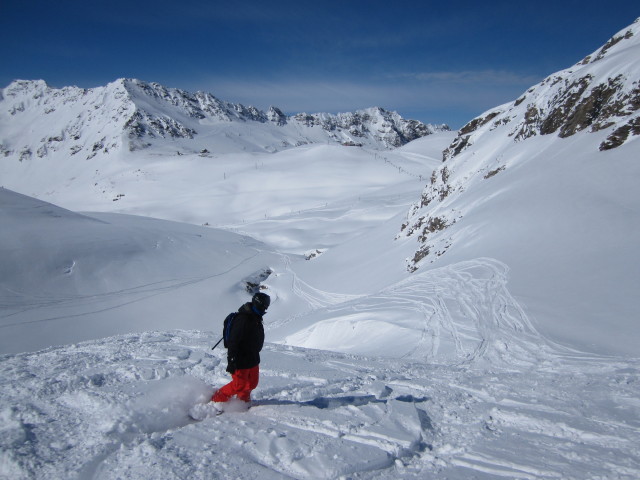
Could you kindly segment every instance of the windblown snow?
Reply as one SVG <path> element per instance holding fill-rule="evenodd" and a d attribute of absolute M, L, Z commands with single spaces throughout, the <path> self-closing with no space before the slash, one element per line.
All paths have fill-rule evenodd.
<path fill-rule="evenodd" d="M 640 216 L 634 180 L 638 177 L 638 141 L 633 129 L 633 100 L 612 116 L 563 136 L 539 130 L 555 104 L 540 85 L 500 112 L 499 124 L 473 121 L 460 132 L 433 131 L 397 148 L 384 140 L 420 127 L 377 109 L 346 116 L 285 116 L 275 108 L 266 112 L 139 81 L 119 81 L 104 90 L 52 89 L 43 84 L 14 84 L 0 96 L 0 440 L 0 478 L 157 479 L 265 478 L 640 479 L 640 371 L 637 291 L 640 287 L 637 268 Z M 250 410 L 233 409 L 195 423 L 186 413 L 229 379 L 224 348 L 216 347 L 225 315 L 249 299 L 256 288 L 271 294 L 259 383 Z M 638 21 L 573 69 L 600 86 L 608 71 L 627 76 L 615 98 L 621 99 L 637 85 Z M 517 141 L 507 133 L 529 121 L 532 104 L 541 115 Z M 41 136 L 57 114 L 65 128 L 57 135 Z M 628 135 L 613 148 L 599 147 L 621 132 Z M 13 123 L 21 115 L 32 125 Z"/>

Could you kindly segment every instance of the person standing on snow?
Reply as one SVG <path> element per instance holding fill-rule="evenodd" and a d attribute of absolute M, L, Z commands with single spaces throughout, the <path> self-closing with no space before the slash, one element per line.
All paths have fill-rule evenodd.
<path fill-rule="evenodd" d="M 270 298 L 267 294 L 260 292 L 253 295 L 252 301 L 241 306 L 231 321 L 223 336 L 228 351 L 227 358 L 228 363 L 226 371 L 232 375 L 232 380 L 214 393 L 211 400 L 216 403 L 226 402 L 234 396 L 247 403 L 251 401 L 250 394 L 257 387 L 259 380 L 260 353 L 264 342 L 263 316 L 270 305 Z"/>

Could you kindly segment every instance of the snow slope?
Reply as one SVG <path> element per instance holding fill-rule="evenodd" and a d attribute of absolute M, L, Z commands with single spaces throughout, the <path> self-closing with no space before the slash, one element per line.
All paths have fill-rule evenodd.
<path fill-rule="evenodd" d="M 207 328 L 212 317 L 234 309 L 246 296 L 244 280 L 252 278 L 280 259 L 262 244 L 250 238 L 223 231 L 140 217 L 108 214 L 87 216 L 78 214 L 4 189 L 0 189 L 0 324 L 0 349 L 3 353 L 30 350 L 120 333 L 168 328 Z"/>
<path fill-rule="evenodd" d="M 640 297 L 640 277 L 637 267 L 637 246 L 640 242 L 640 197 L 636 182 L 640 174 L 640 145 L 636 128 L 640 98 L 640 21 L 635 22 L 577 65 L 549 77 L 515 101 L 487 112 L 465 126 L 444 153 L 444 160 L 406 218 L 399 241 L 417 242 L 407 260 L 409 270 L 438 267 L 487 255 L 510 266 L 510 291 L 525 303 L 534 323 L 548 336 L 574 347 L 602 353 L 638 354 Z"/>
<path fill-rule="evenodd" d="M 184 162 L 142 157 L 147 175 L 116 178 L 118 190 L 127 195 L 101 204 L 73 188 L 59 193 L 68 205 L 105 206 L 113 210 L 212 225 L 225 225 L 227 230 L 107 213 L 80 214 L 0 188 L 0 285 L 3 301 L 0 322 L 2 352 L 18 352 L 114 334 L 163 328 L 211 328 L 212 322 L 246 300 L 243 281 L 271 268 L 284 287 L 272 290 L 283 299 L 274 313 L 279 316 L 295 315 L 308 308 L 307 302 L 292 295 L 286 283 L 293 277 L 289 265 L 308 253 L 330 250 L 351 238 L 357 238 L 389 219 L 394 231 L 398 225 L 396 217 L 404 212 L 421 189 L 420 173 L 438 164 L 430 154 L 443 148 L 454 137 L 449 133 L 432 135 L 422 140 L 426 153 L 378 152 L 329 146 L 317 146 L 260 156 L 231 156 L 213 164 L 196 156 L 189 160 L 192 169 L 184 170 Z"/>
<path fill-rule="evenodd" d="M 264 354 L 260 384 L 249 412 L 227 413 L 195 424 L 186 414 L 193 402 L 208 399 L 213 387 L 226 381 L 224 350 L 210 350 L 215 335 L 186 331 L 149 331 L 1 358 L 0 367 L 0 477 L 19 480 L 28 478 L 131 479 L 293 478 L 304 479 L 365 478 L 530 479 L 635 479 L 640 475 L 639 362 L 575 354 L 544 354 L 538 364 L 493 364 L 490 369 L 444 365 L 389 358 L 357 356 L 267 344 Z"/>
<path fill-rule="evenodd" d="M 352 204 L 359 201 L 365 209 L 369 203 L 361 198 L 392 187 L 398 196 L 409 198 L 407 205 L 418 195 L 425 178 L 438 162 L 439 151 L 435 157 L 426 155 L 403 155 L 401 149 L 383 152 L 330 145 L 312 145 L 270 154 L 234 153 L 211 158 L 193 154 L 178 156 L 170 150 L 154 154 L 140 152 L 124 155 L 114 155 L 101 162 L 81 161 L 67 156 L 56 159 L 54 169 L 48 160 L 42 159 L 22 163 L 8 159 L 0 163 L 0 184 L 6 188 L 74 210 L 128 213 L 191 223 L 219 226 L 240 225 L 246 222 L 289 216 L 290 223 L 296 223 L 295 216 L 302 221 L 304 212 L 310 213 L 345 202 L 341 209 L 357 208 Z M 442 150 L 455 134 L 447 132 L 430 135 L 424 141 L 438 146 L 429 150 Z M 318 236 L 328 235 L 327 229 L 314 228 Z M 308 220 L 305 228 L 322 226 Z M 331 242 L 328 238 L 312 248 Z M 407 184 L 413 184 L 419 188 L 407 189 Z M 279 248 L 291 245 L 276 244 Z"/>
<path fill-rule="evenodd" d="M 389 220 L 385 234 L 391 242 L 401 216 L 421 189 L 420 172 L 432 169 L 439 161 L 432 156 L 454 138 L 451 133 L 435 134 L 421 140 L 425 153 L 397 151 L 384 154 L 357 149 L 327 146 L 302 147 L 295 150 L 260 156 L 230 156 L 213 164 L 196 156 L 187 160 L 192 168 L 185 170 L 183 161 L 142 157 L 147 175 L 115 177 L 116 189 L 127 195 L 101 204 L 73 188 L 59 192 L 65 203 L 96 207 L 204 224 L 226 226 L 227 232 L 211 228 L 108 213 L 82 215 L 0 188 L 0 222 L 3 227 L 0 237 L 0 284 L 4 301 L 0 323 L 2 352 L 17 352 L 113 334 L 164 328 L 211 328 L 212 320 L 224 315 L 244 301 L 242 281 L 271 268 L 282 287 L 272 291 L 282 299 L 274 314 L 286 317 L 308 310 L 308 303 L 291 294 L 287 283 L 293 278 L 289 265 L 308 253 L 331 250 L 351 238 L 356 239 Z M 228 231 L 246 233 L 273 246 Z M 395 258 L 387 263 L 402 266 Z M 71 167 L 65 175 L 75 174 Z M 400 268 L 400 277 L 408 275 Z"/>

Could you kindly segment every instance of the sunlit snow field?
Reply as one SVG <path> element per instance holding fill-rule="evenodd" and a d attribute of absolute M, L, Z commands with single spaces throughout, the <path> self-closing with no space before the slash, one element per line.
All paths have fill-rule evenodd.
<path fill-rule="evenodd" d="M 126 196 L 110 204 L 87 198 L 88 210 L 106 212 L 79 214 L 1 189 L 3 231 L 1 270 L 2 389 L 0 411 L 2 430 L 0 472 L 5 478 L 429 478 L 635 478 L 640 474 L 639 361 L 633 357 L 581 351 L 576 346 L 540 333 L 546 318 L 531 315 L 532 305 L 511 291 L 510 282 L 519 267 L 489 256 L 435 264 L 409 275 L 404 259 L 412 255 L 415 243 L 396 237 L 410 205 L 419 196 L 426 180 L 453 134 L 437 134 L 388 153 L 328 146 L 304 147 L 271 155 L 247 155 L 222 160 L 216 175 L 178 168 L 183 158 L 143 158 L 148 180 L 137 177 L 125 157 L 118 167 L 129 173 L 112 187 Z M 213 350 L 224 316 L 249 298 L 246 282 L 261 281 L 274 301 L 264 320 L 268 336 L 253 406 L 248 412 L 228 413 L 196 423 L 188 418 L 187 411 L 228 379 L 224 349 Z M 49 194 L 62 207 L 75 209 L 75 189 Z M 131 216 L 121 213 L 149 215 L 191 224 Z M 169 171 L 171 181 L 158 184 L 161 169 Z"/>

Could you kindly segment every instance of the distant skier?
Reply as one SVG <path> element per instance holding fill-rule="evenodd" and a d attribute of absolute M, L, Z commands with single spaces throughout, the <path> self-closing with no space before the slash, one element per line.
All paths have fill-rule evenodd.
<path fill-rule="evenodd" d="M 267 294 L 260 292 L 253 295 L 252 301 L 241 306 L 238 311 L 230 320 L 223 333 L 224 343 L 228 350 L 226 371 L 232 374 L 232 381 L 219 389 L 211 396 L 214 403 L 226 402 L 234 396 L 245 402 L 249 403 L 251 399 L 251 392 L 257 387 L 259 380 L 260 353 L 264 342 L 263 316 L 270 305 L 270 298 Z"/>

